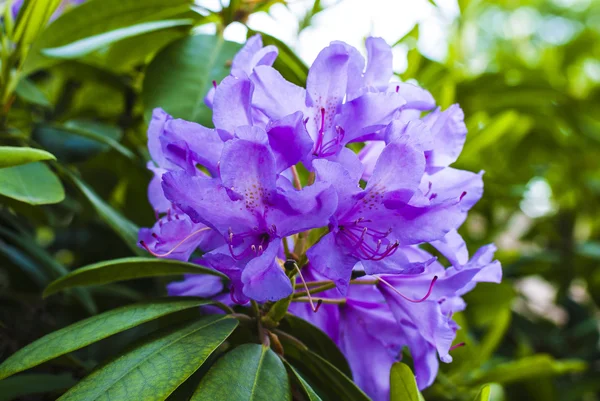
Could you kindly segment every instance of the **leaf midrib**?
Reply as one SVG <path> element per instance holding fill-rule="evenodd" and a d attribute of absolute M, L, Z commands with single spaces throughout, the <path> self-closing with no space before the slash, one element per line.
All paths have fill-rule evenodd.
<path fill-rule="evenodd" d="M 122 379 L 148 360 L 155 355 L 160 353 L 166 348 L 203 329 L 219 322 L 225 321 L 223 320 L 228 318 L 223 316 L 221 319 L 217 319 L 190 332 L 185 335 L 174 340 L 156 350 L 149 355 L 138 363 L 137 363 L 116 379 L 108 386 L 103 388 L 102 392 L 98 393 L 100 394 L 89 401 L 96 401 L 117 383 Z M 123 357 L 127 356 L 129 354 L 125 354 Z M 63 398 L 61 397 L 58 401 L 59 401 Z"/>

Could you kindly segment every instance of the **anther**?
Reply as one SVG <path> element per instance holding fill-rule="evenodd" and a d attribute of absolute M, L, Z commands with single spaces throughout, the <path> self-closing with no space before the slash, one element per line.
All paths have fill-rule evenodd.
<path fill-rule="evenodd" d="M 449 352 L 454 350 L 460 347 L 466 346 L 466 343 L 465 342 L 461 342 L 461 343 L 456 344 L 451 347 L 450 346 Z"/>
<path fill-rule="evenodd" d="M 214 79 L 212 82 L 212 84 L 215 90 L 216 88 L 217 90 L 217 83 Z"/>

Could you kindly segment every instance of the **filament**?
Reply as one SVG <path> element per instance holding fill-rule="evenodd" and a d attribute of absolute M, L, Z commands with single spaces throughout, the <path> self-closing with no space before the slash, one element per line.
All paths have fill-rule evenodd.
<path fill-rule="evenodd" d="M 154 256 L 159 258 L 168 256 L 172 253 L 179 247 L 188 240 L 197 234 L 204 231 L 212 229 L 209 227 L 204 227 L 190 234 L 175 245 L 172 249 L 165 253 L 161 254 L 152 251 L 144 241 L 139 242 L 141 246 Z M 153 232 L 153 237 L 157 238 L 157 236 Z"/>
<path fill-rule="evenodd" d="M 314 313 L 316 313 L 319 309 L 323 301 L 322 299 L 318 299 L 317 302 L 316 306 L 314 305 L 311 294 L 309 290 L 306 282 L 300 270 L 300 269 L 296 263 L 294 263 L 294 268 L 296 269 L 305 289 L 310 306 Z"/>
<path fill-rule="evenodd" d="M 406 300 L 413 303 L 419 303 L 424 301 L 428 299 L 432 292 L 433 288 L 434 285 L 438 278 L 437 274 L 436 276 L 434 276 L 431 282 L 428 290 L 424 297 L 420 299 L 416 300 L 409 298 L 403 294 L 398 291 L 395 287 L 385 280 L 383 278 L 379 277 L 378 278 L 381 282 L 389 287 L 397 294 Z"/>

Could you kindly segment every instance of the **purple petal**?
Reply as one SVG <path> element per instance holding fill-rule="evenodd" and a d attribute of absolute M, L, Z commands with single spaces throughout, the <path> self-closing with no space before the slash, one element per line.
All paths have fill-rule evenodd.
<path fill-rule="evenodd" d="M 251 101 L 253 90 L 253 86 L 249 79 L 245 78 L 238 78 L 231 76 L 227 76 L 217 88 L 215 93 L 213 107 L 213 123 L 218 130 L 222 130 L 232 134 L 237 126 L 252 125 L 251 105 Z"/>
<path fill-rule="evenodd" d="M 427 154 L 428 164 L 428 168 L 432 171 L 440 167 L 446 167 L 456 161 L 462 150 L 466 138 L 467 130 L 464 121 L 464 114 L 458 105 L 453 105 L 443 112 L 438 109 L 427 115 L 424 119 L 425 123 L 430 127 L 434 140 L 434 149 Z"/>
<path fill-rule="evenodd" d="M 344 246 L 337 244 L 335 233 L 329 233 L 320 239 L 318 243 L 312 246 L 306 253 L 311 264 L 316 271 L 329 279 L 334 281 L 339 291 L 343 294 L 346 292 L 350 279 L 353 266 L 357 263 L 358 259 L 348 254 Z"/>
<path fill-rule="evenodd" d="M 276 227 L 278 237 L 283 237 L 314 228 L 322 227 L 327 225 L 331 216 L 335 212 L 337 205 L 337 197 L 335 191 L 329 184 L 322 182 L 315 182 L 312 186 L 305 187 L 301 190 L 297 190 L 293 187 L 288 189 L 280 188 L 277 193 L 273 198 L 273 206 L 269 211 L 267 218 L 267 225 Z"/>
<path fill-rule="evenodd" d="M 223 147 L 223 142 L 215 130 L 207 128 L 199 124 L 179 119 L 171 119 L 164 125 L 164 132 L 161 138 L 160 138 L 165 157 L 172 163 L 187 171 L 191 174 L 195 174 L 199 171 L 196 167 L 197 163 L 203 165 L 213 176 L 217 174 L 218 170 L 217 166 Z"/>
<path fill-rule="evenodd" d="M 363 191 L 358 184 L 360 176 L 356 174 L 358 171 L 347 170 L 342 164 L 323 159 L 313 160 L 313 166 L 318 180 L 330 184 L 336 190 L 338 203 L 338 214 L 342 213 L 353 206 L 355 202 L 354 197 Z"/>
<path fill-rule="evenodd" d="M 307 129 L 314 139 L 320 129 L 325 132 L 329 130 L 332 126 L 335 115 L 344 98 L 346 92 L 347 78 L 347 73 L 349 58 L 349 52 L 346 45 L 339 43 L 333 43 L 321 51 L 310 68 L 307 80 L 307 91 L 308 95 L 307 104 L 311 109 L 307 114 L 309 120 L 307 124 Z M 324 127 L 321 127 L 321 108 L 324 112 Z"/>
<path fill-rule="evenodd" d="M 364 74 L 364 86 L 373 87 L 380 89 L 386 87 L 393 74 L 393 58 L 391 48 L 382 38 L 374 37 L 370 37 L 366 39 L 366 46 L 368 54 L 367 68 Z"/>
<path fill-rule="evenodd" d="M 403 333 L 401 326 L 397 324 L 386 306 L 381 304 L 369 305 L 360 301 L 348 300 L 347 304 L 341 309 L 340 324 L 340 346 L 346 357 L 352 370 L 354 382 L 373 400 L 385 400 L 389 399 L 390 386 L 389 381 L 389 374 L 392 364 L 397 361 L 401 349 L 400 343 Z M 368 352 L 364 351 L 368 348 Z"/>
<path fill-rule="evenodd" d="M 368 141 L 358 155 L 364 167 L 364 171 L 362 175 L 362 179 L 368 181 L 372 175 L 376 162 L 386 145 L 385 141 Z"/>
<path fill-rule="evenodd" d="M 148 169 L 153 172 L 153 177 L 150 182 L 148 188 L 148 198 L 155 212 L 160 213 L 164 213 L 173 206 L 171 203 L 165 196 L 162 187 L 162 175 L 168 171 L 154 166 L 154 162 L 151 161 L 146 164 Z"/>
<path fill-rule="evenodd" d="M 270 244 L 260 257 L 254 258 L 247 264 L 242 273 L 243 291 L 246 296 L 259 302 L 274 301 L 284 298 L 290 295 L 293 291 L 290 280 L 285 273 L 282 267 L 279 266 L 275 259 L 278 251 L 279 242 Z"/>
<path fill-rule="evenodd" d="M 408 83 L 394 82 L 389 84 L 388 91 L 397 93 L 405 99 L 406 101 L 405 109 L 412 109 L 422 111 L 430 110 L 436 107 L 435 100 L 430 92 L 418 86 Z"/>
<path fill-rule="evenodd" d="M 234 77 L 249 76 L 255 67 L 262 65 L 271 66 L 276 59 L 278 54 L 278 49 L 274 46 L 270 45 L 263 48 L 262 37 L 258 34 L 257 34 L 247 40 L 245 45 L 242 48 L 235 56 L 232 62 L 231 73 Z"/>
<path fill-rule="evenodd" d="M 453 230 L 449 232 L 440 240 L 430 243 L 447 258 L 450 263 L 458 269 L 468 262 L 469 258 L 469 254 L 464 240 L 456 230 Z"/>
<path fill-rule="evenodd" d="M 395 93 L 379 92 L 381 93 L 367 93 L 353 100 L 342 105 L 339 119 L 335 122 L 344 129 L 344 143 L 347 143 L 360 140 L 365 136 L 375 133 L 379 131 L 391 122 L 405 102 L 402 97 Z"/>
<path fill-rule="evenodd" d="M 199 176 L 190 176 L 182 172 L 172 172 L 163 175 L 163 189 L 166 197 L 181 210 L 187 214 L 195 222 L 201 222 L 213 228 L 225 236 L 231 228 L 235 232 L 245 232 L 258 225 L 257 218 L 247 209 L 244 201 L 231 199 L 226 189 L 220 184 L 218 180 Z"/>
<path fill-rule="evenodd" d="M 148 149 L 151 156 L 155 163 L 160 167 L 165 169 L 174 168 L 173 164 L 167 160 L 163 152 L 162 145 L 160 139 L 164 134 L 165 126 L 168 121 L 172 120 L 172 117 L 160 108 L 154 108 L 152 116 L 148 129 Z"/>
<path fill-rule="evenodd" d="M 168 296 L 193 296 L 207 298 L 213 297 L 223 291 L 224 286 L 221 278 L 213 275 L 200 275 L 186 274 L 183 281 L 173 282 L 167 285 Z"/>
<path fill-rule="evenodd" d="M 270 67 L 260 66 L 254 69 L 251 79 L 255 87 L 252 102 L 253 106 L 267 115 L 270 119 L 281 119 L 290 114 L 304 110 L 305 106 L 306 92 L 304 89 L 291 83 L 284 79 L 278 71 Z"/>
<path fill-rule="evenodd" d="M 312 150 L 313 142 L 307 131 L 303 121 L 303 114 L 299 111 L 270 124 L 267 128 L 268 139 L 270 146 L 274 153 L 276 165 L 276 171 L 280 172 L 296 164 L 308 154 Z"/>
<path fill-rule="evenodd" d="M 369 180 L 365 191 L 370 192 L 384 192 L 388 196 L 393 196 L 395 199 L 404 198 L 406 203 L 410 199 L 415 191 L 417 191 L 423 175 L 425 167 L 425 159 L 423 153 L 406 144 L 394 142 L 387 145 L 379 157 L 375 166 L 371 179 Z"/>
<path fill-rule="evenodd" d="M 220 173 L 223 184 L 228 190 L 230 195 L 235 194 L 240 199 L 245 198 L 246 208 L 252 213 L 263 210 L 276 185 L 275 159 L 268 146 L 268 137 L 264 130 L 257 127 L 246 127 L 237 129 L 236 134 L 244 139 L 236 139 L 226 142 L 222 153 L 220 165 Z"/>

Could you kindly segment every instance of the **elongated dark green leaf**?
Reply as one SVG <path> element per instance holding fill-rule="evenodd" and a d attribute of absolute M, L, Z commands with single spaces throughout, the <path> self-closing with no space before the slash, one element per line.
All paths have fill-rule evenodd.
<path fill-rule="evenodd" d="M 81 180 L 66 168 L 61 168 L 61 172 L 65 174 L 90 202 L 100 216 L 125 242 L 135 254 L 142 255 L 143 251 L 137 247 L 137 233 L 139 229 L 136 225 L 127 219 L 109 205 Z"/>
<path fill-rule="evenodd" d="M 231 60 L 240 47 L 239 44 L 226 41 L 219 35 L 197 35 L 175 41 L 159 52 L 148 66 L 143 85 L 142 95 L 145 106 L 146 115 L 148 118 L 154 108 L 159 107 L 164 109 L 175 117 L 210 125 L 212 120 L 210 111 L 204 104 L 204 98 L 211 87 L 213 79 L 218 82 L 228 74 Z"/>
<path fill-rule="evenodd" d="M 286 361 L 284 361 L 285 365 L 292 374 L 296 381 L 299 386 L 308 398 L 308 401 L 323 401 L 319 396 L 306 381 L 294 367 Z"/>
<path fill-rule="evenodd" d="M 352 373 L 347 361 L 339 349 L 327 334 L 315 326 L 302 319 L 288 313 L 281 322 L 280 329 L 292 335 L 304 343 L 308 348 L 328 361 L 348 377 L 352 378 Z"/>
<path fill-rule="evenodd" d="M 0 401 L 11 401 L 18 397 L 31 394 L 42 393 L 66 389 L 77 383 L 71 374 L 66 373 L 57 375 L 34 373 L 32 374 L 23 374 L 0 381 Z"/>
<path fill-rule="evenodd" d="M 21 147 L 0 146 L 0 168 L 21 165 L 44 160 L 55 160 L 56 158 L 50 153 L 43 150 L 33 148 Z"/>
<path fill-rule="evenodd" d="M 390 373 L 390 401 L 419 401 L 419 393 L 414 375 L 410 368 L 406 364 L 399 362 L 393 364 Z"/>
<path fill-rule="evenodd" d="M 63 187 L 60 181 L 52 171 L 47 166 L 39 162 L 10 167 L 0 168 L 0 194 L 32 205 L 51 204 L 60 202 L 64 199 L 65 195 Z"/>
<path fill-rule="evenodd" d="M 40 125 L 36 127 L 33 133 L 33 138 L 46 149 L 51 151 L 63 162 L 82 162 L 86 161 L 97 154 L 110 148 L 115 150 L 124 156 L 131 160 L 135 160 L 135 155 L 128 149 L 119 143 L 122 133 L 119 128 L 112 126 L 84 120 L 71 120 L 63 124 Z"/>
<path fill-rule="evenodd" d="M 584 361 L 576 360 L 556 360 L 548 355 L 538 354 L 533 356 L 525 357 L 516 361 L 512 361 L 497 365 L 488 370 L 478 371 L 467 381 L 472 384 L 480 384 L 492 382 L 499 383 L 507 383 L 527 380 L 563 374 L 571 372 L 577 372 L 585 370 L 587 365 Z"/>
<path fill-rule="evenodd" d="M 190 401 L 212 401 L 216 400 L 243 401 L 275 400 L 282 401 L 291 400 L 291 391 L 287 373 L 282 362 L 272 350 L 264 345 L 252 344 L 244 344 L 234 349 L 218 360 L 203 378 Z"/>
<path fill-rule="evenodd" d="M 490 385 L 484 385 L 478 393 L 475 398 L 474 401 L 488 401 L 490 400 L 491 390 Z"/>
<path fill-rule="evenodd" d="M 279 335 L 279 339 L 284 348 L 286 360 L 296 369 L 300 372 L 308 383 L 319 395 L 325 401 L 335 401 L 339 400 L 350 401 L 370 401 L 370 399 L 350 378 L 345 375 L 329 362 L 310 350 L 304 345 L 286 336 Z"/>
<path fill-rule="evenodd" d="M 0 379 L 4 378 L 65 354 L 81 348 L 117 333 L 169 314 L 203 305 L 210 304 L 210 301 L 193 298 L 170 298 L 139 303 L 118 308 L 84 320 L 49 334 L 21 349 L 4 361 L 0 366 Z"/>
<path fill-rule="evenodd" d="M 229 336 L 238 324 L 237 320 L 228 316 L 207 316 L 206 317 L 183 325 L 152 338 L 102 368 L 91 374 L 62 396 L 59 400 L 66 401 L 101 401 L 136 399 L 143 400 L 164 400 L 183 382 L 193 374 L 206 360 Z"/>
<path fill-rule="evenodd" d="M 41 53 L 42 49 L 61 47 L 77 41 L 146 22 L 162 20 L 181 13 L 189 9 L 190 0 L 173 0 L 169 1 L 159 0 L 90 0 L 62 15 L 50 24 L 34 43 L 24 66 L 24 74 L 28 75 L 33 71 L 50 66 L 61 60 L 46 57 Z"/>
<path fill-rule="evenodd" d="M 26 78 L 21 78 L 18 83 L 15 91 L 18 96 L 25 101 L 32 104 L 36 104 L 48 108 L 52 107 L 52 105 L 46 96 L 33 82 Z"/>
<path fill-rule="evenodd" d="M 41 50 L 44 55 L 57 58 L 77 58 L 108 45 L 123 39 L 132 37 L 146 33 L 174 27 L 193 24 L 193 20 L 187 19 L 178 19 L 176 20 L 167 20 L 146 22 L 122 28 L 92 36 L 58 47 L 45 49 Z"/>
<path fill-rule="evenodd" d="M 48 252 L 37 244 L 35 240 L 23 231 L 17 233 L 0 226 L 0 235 L 8 239 L 13 243 L 21 248 L 25 253 L 21 254 L 21 258 L 13 253 L 10 258 L 31 275 L 36 275 L 36 279 L 40 279 L 41 289 L 45 286 L 53 279 L 67 274 L 68 270 L 48 253 Z M 73 294 L 90 314 L 97 314 L 97 308 L 94 301 L 89 293 L 84 289 L 74 289 Z M 38 262 L 36 263 L 28 263 L 30 256 Z M 36 273 L 30 269 L 37 271 L 43 267 L 43 271 Z M 11 250 L 5 248 L 3 251 Z"/>
<path fill-rule="evenodd" d="M 206 274 L 218 276 L 225 278 L 227 277 L 214 270 L 208 269 L 198 265 L 190 263 L 167 259 L 135 257 L 110 260 L 90 265 L 76 270 L 50 284 L 43 293 L 45 297 L 67 288 L 91 285 L 97 285 L 143 277 L 149 277 L 175 275 L 187 273 L 198 274 Z"/>

